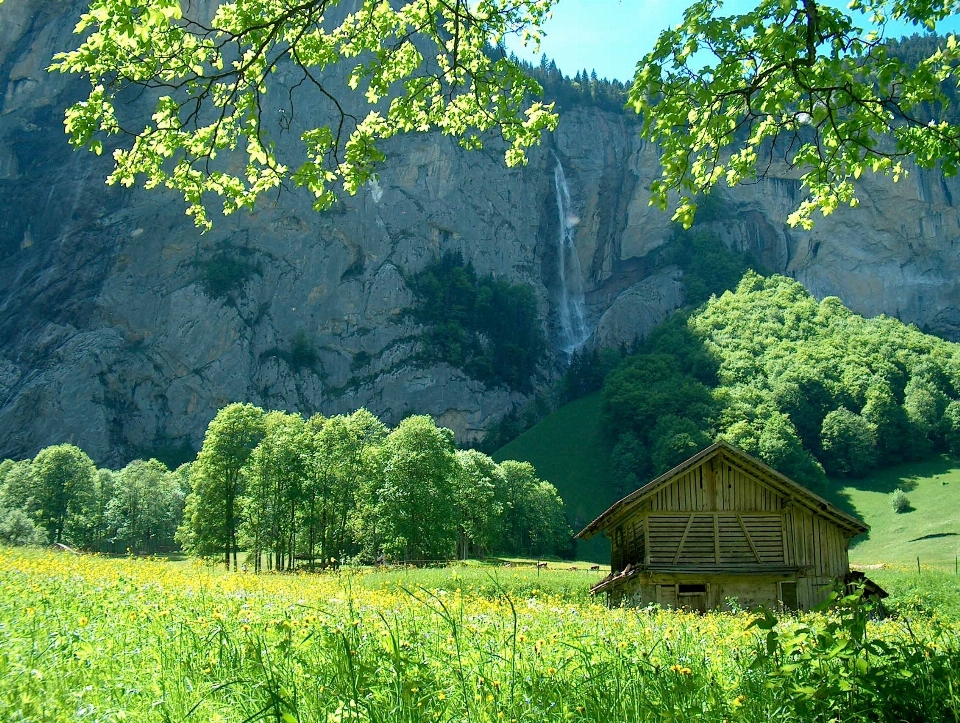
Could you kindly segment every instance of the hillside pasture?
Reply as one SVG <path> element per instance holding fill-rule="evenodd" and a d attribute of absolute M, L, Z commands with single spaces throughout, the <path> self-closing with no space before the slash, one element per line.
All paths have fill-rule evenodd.
<path fill-rule="evenodd" d="M 564 502 L 571 522 L 576 533 L 618 500 L 610 474 L 610 450 L 600 426 L 601 398 L 600 393 L 593 393 L 564 405 L 495 453 L 493 457 L 498 461 L 513 459 L 532 463 L 541 477 L 555 486 Z M 578 559 L 609 563 L 609 542 L 604 538 L 596 538 L 586 542 L 578 542 L 577 555 Z"/>
<path fill-rule="evenodd" d="M 918 557 L 922 565 L 953 569 L 960 552 L 960 462 L 948 456 L 942 456 L 927 461 L 912 463 L 874 472 L 860 480 L 831 480 L 831 488 L 837 490 L 833 501 L 862 518 L 872 528 L 865 537 L 854 540 L 850 550 L 851 562 L 856 565 L 872 565 L 915 566 Z M 902 489 L 909 499 L 910 507 L 906 513 L 895 513 L 891 504 L 891 496 L 895 489 Z"/>

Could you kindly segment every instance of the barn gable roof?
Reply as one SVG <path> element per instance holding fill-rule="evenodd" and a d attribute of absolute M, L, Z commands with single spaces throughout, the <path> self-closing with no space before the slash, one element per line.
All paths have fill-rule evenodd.
<path fill-rule="evenodd" d="M 610 527 L 627 513 L 639 506 L 658 491 L 672 483 L 684 473 L 710 458 L 722 455 L 730 457 L 765 484 L 799 504 L 830 520 L 835 524 L 854 535 L 868 531 L 869 527 L 857 518 L 841 510 L 806 488 L 790 479 L 759 460 L 725 441 L 718 441 L 617 502 L 577 534 L 578 538 L 588 540 L 596 534 Z"/>

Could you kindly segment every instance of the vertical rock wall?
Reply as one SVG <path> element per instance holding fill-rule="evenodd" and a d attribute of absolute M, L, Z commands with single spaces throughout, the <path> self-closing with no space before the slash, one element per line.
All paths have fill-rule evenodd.
<path fill-rule="evenodd" d="M 412 301 L 405 278 L 446 250 L 459 251 L 479 270 L 534 287 L 552 350 L 542 369 L 545 384 L 562 364 L 557 315 L 557 214 L 553 171 L 558 158 L 563 165 L 578 222 L 575 241 L 585 282 L 587 319 L 598 343 L 613 344 L 644 333 L 683 302 L 680 271 L 662 265 L 661 251 L 672 233 L 668 216 L 648 207 L 646 187 L 657 171 L 657 149 L 638 140 L 635 118 L 587 108 L 571 110 L 524 169 L 506 169 L 497 148 L 468 153 L 440 136 L 412 136 L 390 143 L 379 183 L 317 215 L 305 194 L 285 192 L 253 213 L 218 219 L 214 230 L 202 236 L 184 215 L 182 201 L 168 194 L 106 187 L 109 160 L 70 150 L 62 129 L 63 109 L 85 93 L 82 82 L 44 72 L 54 52 L 69 47 L 80 1 L 9 0 L 0 7 L 0 439 L 0 457 L 30 455 L 46 444 L 68 441 L 80 444 L 102 463 L 113 463 L 154 449 L 198 446 L 207 423 L 219 407 L 236 399 L 304 413 L 339 413 L 365 406 L 392 424 L 411 411 L 431 414 L 465 441 L 475 438 L 523 397 L 506 389 L 490 389 L 445 364 L 425 368 L 416 361 L 418 330 L 404 313 Z M 706 223 L 733 247 L 751 251 L 771 269 L 794 276 L 819 295 L 836 294 L 862 314 L 891 313 L 951 337 L 960 336 L 957 242 L 959 185 L 917 172 L 898 185 L 866 179 L 860 209 L 826 218 L 810 234 L 788 229 L 783 221 L 799 200 L 796 181 L 778 178 L 719 194 L 724 213 Z M 228 289 L 210 290 L 209 272 L 216 263 L 229 265 Z M 299 342 L 313 350 L 315 363 L 299 364 L 291 353 Z"/>

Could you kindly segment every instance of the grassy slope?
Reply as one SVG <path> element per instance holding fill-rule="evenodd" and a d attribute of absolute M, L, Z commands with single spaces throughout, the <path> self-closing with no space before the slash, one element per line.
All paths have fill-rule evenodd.
<path fill-rule="evenodd" d="M 851 561 L 857 564 L 915 565 L 918 555 L 922 564 L 953 568 L 955 557 L 960 555 L 960 463 L 946 456 L 875 472 L 865 479 L 832 481 L 836 493 L 826 495 L 838 506 L 858 516 L 872 527 L 865 539 L 855 540 L 851 550 Z M 608 451 L 599 426 L 601 396 L 593 394 L 562 407 L 495 454 L 496 460 L 513 459 L 529 461 L 535 465 L 539 474 L 557 487 L 577 525 L 585 525 L 617 500 L 610 477 Z M 579 545 L 579 559 L 609 563 L 609 546 L 605 538 L 600 537 Z M 913 508 L 909 513 L 895 514 L 890 505 L 890 495 L 898 486 L 907 493 Z"/>
<path fill-rule="evenodd" d="M 865 539 L 855 540 L 851 550 L 851 561 L 860 564 L 885 563 L 897 565 L 915 565 L 918 555 L 922 564 L 953 567 L 956 556 L 960 554 L 960 462 L 946 456 L 878 471 L 861 480 L 837 482 L 842 488 L 835 501 L 846 510 L 854 512 L 872 527 Z M 891 494 L 898 486 L 907 493 L 912 509 L 906 513 L 894 514 L 890 502 Z"/>
<path fill-rule="evenodd" d="M 575 525 L 585 526 L 617 500 L 609 474 L 609 452 L 603 438 L 599 423 L 601 399 L 598 392 L 563 406 L 493 455 L 497 461 L 512 459 L 531 462 L 535 466 L 540 477 L 555 485 L 566 504 L 568 512 Z M 578 559 L 609 563 L 609 545 L 603 536 L 578 544 Z"/>

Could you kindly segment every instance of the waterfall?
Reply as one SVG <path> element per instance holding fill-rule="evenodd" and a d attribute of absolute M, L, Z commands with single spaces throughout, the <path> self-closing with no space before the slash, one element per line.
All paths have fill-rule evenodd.
<path fill-rule="evenodd" d="M 558 246 L 558 267 L 560 286 L 559 313 L 562 347 L 569 355 L 581 346 L 590 335 L 584 320 L 584 298 L 582 269 L 574 242 L 574 231 L 579 220 L 571 211 L 571 203 L 569 190 L 562 166 L 558 158 L 554 174 L 556 195 L 559 217 Z"/>

